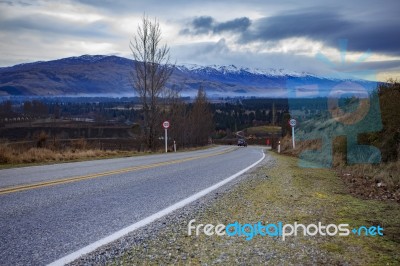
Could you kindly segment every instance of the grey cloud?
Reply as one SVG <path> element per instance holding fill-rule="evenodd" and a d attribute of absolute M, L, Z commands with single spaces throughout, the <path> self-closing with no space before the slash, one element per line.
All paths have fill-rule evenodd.
<path fill-rule="evenodd" d="M 200 16 L 202 17 L 195 18 L 192 22 L 192 24 L 194 31 L 195 34 L 205 34 L 212 30 L 213 26 L 213 25 L 215 22 L 213 18 L 208 16 Z"/>
<path fill-rule="evenodd" d="M 26 6 L 24 7 L 28 6 L 32 6 L 32 4 L 30 3 L 25 2 L 21 1 L 15 1 L 5 0 L 1 0 L 0 3 L 1 4 L 3 4 L 11 6 Z"/>
<path fill-rule="evenodd" d="M 201 17 L 195 18 L 192 23 L 195 28 L 206 28 L 211 29 L 212 27 L 213 22 L 214 24 L 214 19 L 211 17 L 207 16 L 203 16 Z"/>
<path fill-rule="evenodd" d="M 234 32 L 241 33 L 249 27 L 251 23 L 250 19 L 246 17 L 238 18 L 231 20 L 223 22 L 218 22 L 213 18 L 209 16 L 203 16 L 194 18 L 191 22 L 191 27 L 182 29 L 180 33 L 183 34 L 197 35 L 201 34 L 218 33 L 229 31 Z"/>
<path fill-rule="evenodd" d="M 236 19 L 221 23 L 217 24 L 214 28 L 214 32 L 233 31 L 243 32 L 244 31 L 249 27 L 251 23 L 250 19 L 246 17 L 241 17 L 243 18 L 236 18 Z"/>
<path fill-rule="evenodd" d="M 33 4 L 22 1 L 19 1 L 18 4 L 25 7 L 30 6 L 34 5 Z"/>
<path fill-rule="evenodd" d="M 74 2 L 79 5 L 86 5 L 98 10 L 103 13 L 113 15 L 131 15 L 140 16 L 144 14 L 148 14 L 151 17 L 165 18 L 166 17 L 176 16 L 182 12 L 184 12 L 189 9 L 190 11 L 193 7 L 193 5 L 198 5 L 202 7 L 205 5 L 204 0 L 202 1 L 173 0 L 168 1 L 150 0 L 71 0 L 69 1 Z M 206 0 L 209 1 L 214 1 L 212 0 Z"/>
<path fill-rule="evenodd" d="M 60 35 L 66 35 L 88 37 L 110 37 L 114 38 L 117 37 L 113 35 L 111 30 L 108 29 L 108 24 L 104 21 L 96 21 L 96 22 L 81 24 L 83 23 L 75 23 L 52 16 L 45 15 L 39 14 L 33 14 L 29 16 L 18 17 L 7 19 L 0 19 L 0 31 L 5 31 L 14 32 L 22 30 L 26 30 L 37 31 L 44 33 L 48 33 Z"/>
<path fill-rule="evenodd" d="M 2 0 L 4 1 L 0 1 L 0 4 L 6 4 L 4 5 L 14 6 L 14 3 L 12 1 Z"/>
<path fill-rule="evenodd" d="M 400 60 L 389 60 L 385 61 L 378 61 L 364 62 L 357 64 L 352 63 L 346 64 L 342 65 L 344 66 L 339 66 L 340 70 L 345 71 L 349 71 L 347 72 L 354 71 L 354 72 L 361 71 L 359 72 L 366 71 L 376 73 L 378 73 L 384 71 L 399 71 L 400 69 Z"/>

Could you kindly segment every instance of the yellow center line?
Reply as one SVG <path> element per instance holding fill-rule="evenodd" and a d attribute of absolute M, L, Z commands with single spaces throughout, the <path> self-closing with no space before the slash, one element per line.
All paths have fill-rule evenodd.
<path fill-rule="evenodd" d="M 51 181 L 47 181 L 30 184 L 23 185 L 10 187 L 2 189 L 0 189 L 0 195 L 29 190 L 39 188 L 64 184 L 95 178 L 100 177 L 124 173 L 153 168 L 179 163 L 220 155 L 221 155 L 232 151 L 236 149 L 228 149 L 228 150 L 211 154 L 209 154 L 181 159 L 151 164 L 126 168 L 98 173 L 72 177 L 64 178 Z"/>

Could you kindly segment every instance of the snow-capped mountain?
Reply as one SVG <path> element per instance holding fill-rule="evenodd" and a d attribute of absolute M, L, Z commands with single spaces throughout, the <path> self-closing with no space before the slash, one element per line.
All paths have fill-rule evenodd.
<path fill-rule="evenodd" d="M 36 95 L 40 96 L 61 95 L 133 95 L 133 91 L 130 78 L 135 66 L 133 60 L 117 56 L 95 55 L 84 55 L 43 62 L 38 62 L 22 64 L 9 67 L 0 68 L 0 96 L 17 95 Z M 300 93 L 293 96 L 298 97 L 302 95 L 315 97 L 327 95 L 328 90 L 341 81 L 316 76 L 306 73 L 293 72 L 285 69 L 254 69 L 232 65 L 223 66 L 219 65 L 203 66 L 191 64 L 176 65 L 167 86 L 172 87 L 178 87 L 184 96 L 194 96 L 200 87 L 204 88 L 209 96 L 216 97 L 242 96 L 277 97 L 288 97 L 295 91 Z M 373 88 L 374 83 L 364 81 L 360 81 L 364 87 Z M 316 86 L 321 93 L 315 94 Z"/>
<path fill-rule="evenodd" d="M 214 71 L 221 72 L 224 74 L 231 74 L 233 73 L 238 74 L 245 73 L 258 75 L 273 76 L 289 76 L 298 77 L 311 76 L 311 74 L 305 72 L 301 72 L 303 73 L 291 71 L 284 69 L 280 69 L 268 68 L 270 69 L 252 68 L 246 67 L 233 65 L 233 64 L 225 66 L 226 65 L 210 65 L 204 66 L 193 64 L 183 64 L 175 67 L 180 70 L 192 71 L 194 72 L 209 71 L 209 72 Z"/>

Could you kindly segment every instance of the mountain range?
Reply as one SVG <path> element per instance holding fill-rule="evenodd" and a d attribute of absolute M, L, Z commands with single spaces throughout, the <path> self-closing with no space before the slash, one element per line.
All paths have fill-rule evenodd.
<path fill-rule="evenodd" d="M 56 60 L 35 62 L 0 68 L 0 96 L 102 96 L 134 96 L 130 79 L 134 66 L 134 61 L 123 57 L 99 55 L 83 55 L 78 57 L 70 57 Z M 179 89 L 182 96 L 194 96 L 200 87 L 204 88 L 209 96 L 214 97 L 254 96 L 261 97 L 322 97 L 328 95 L 332 88 L 346 80 L 320 77 L 311 74 L 293 72 L 283 69 L 254 69 L 232 65 L 224 66 L 215 65 L 203 66 L 188 64 L 186 65 L 176 65 L 167 86 Z M 376 87 L 376 83 L 362 80 L 356 82 L 369 91 Z M 351 93 L 353 88 L 349 88 L 348 93 Z"/>

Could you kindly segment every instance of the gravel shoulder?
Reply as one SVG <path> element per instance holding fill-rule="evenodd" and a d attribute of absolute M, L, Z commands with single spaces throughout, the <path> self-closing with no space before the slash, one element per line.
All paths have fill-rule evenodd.
<path fill-rule="evenodd" d="M 230 265 L 241 264 L 256 265 L 263 264 L 308 265 L 312 264 L 347 265 L 398 265 L 400 261 L 400 205 L 396 203 L 357 199 L 350 195 L 342 181 L 330 169 L 311 169 L 299 168 L 295 158 L 268 153 L 265 160 L 257 167 L 224 187 L 156 222 L 73 262 L 72 265 L 100 264 L 105 265 L 141 265 L 146 264 L 208 265 L 219 264 Z M 305 224 L 316 223 L 331 224 L 347 223 L 351 226 L 367 226 L 380 225 L 384 227 L 384 236 L 356 236 L 351 234 L 345 237 L 333 236 L 306 236 L 288 237 L 284 242 L 280 237 L 256 236 L 248 242 L 245 237 L 209 236 L 202 234 L 198 236 L 188 236 L 188 222 L 193 219 L 197 220 L 195 224 L 228 224 L 237 221 L 241 223 L 256 223 L 260 221 L 272 223 L 292 223 L 297 222 Z"/>

